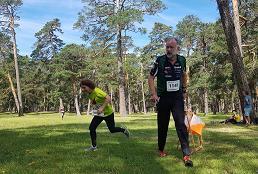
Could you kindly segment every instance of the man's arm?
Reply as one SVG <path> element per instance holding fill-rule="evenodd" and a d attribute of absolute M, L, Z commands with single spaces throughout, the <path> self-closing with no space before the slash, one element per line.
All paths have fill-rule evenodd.
<path fill-rule="evenodd" d="M 157 102 L 159 99 L 158 95 L 157 97 L 157 92 L 156 92 L 154 80 L 158 72 L 158 68 L 159 60 L 161 59 L 157 58 L 155 62 L 153 63 L 153 67 L 151 68 L 150 73 L 148 79 L 148 83 L 151 94 L 151 99 L 155 102 Z"/>
<path fill-rule="evenodd" d="M 155 101 L 155 102 L 159 100 L 159 96 L 158 98 L 154 83 L 155 76 L 151 75 L 149 75 L 148 80 L 149 87 L 151 94 L 151 99 Z"/>

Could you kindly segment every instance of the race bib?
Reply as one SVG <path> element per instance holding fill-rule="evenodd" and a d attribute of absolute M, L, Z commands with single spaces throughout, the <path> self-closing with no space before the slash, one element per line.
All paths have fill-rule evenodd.
<path fill-rule="evenodd" d="M 180 80 L 175 80 L 177 81 L 167 81 L 167 91 L 170 92 L 174 91 L 178 91 L 180 86 Z"/>

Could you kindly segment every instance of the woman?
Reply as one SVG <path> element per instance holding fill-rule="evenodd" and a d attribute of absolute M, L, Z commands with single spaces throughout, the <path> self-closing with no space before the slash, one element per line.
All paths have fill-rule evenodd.
<path fill-rule="evenodd" d="M 97 110 L 97 113 L 93 118 L 91 122 L 89 127 L 92 145 L 86 150 L 89 151 L 93 151 L 97 150 L 96 135 L 96 130 L 100 123 L 104 120 L 110 132 L 113 133 L 119 132 L 124 133 L 129 139 L 129 131 L 125 128 L 115 127 L 114 114 L 113 110 L 110 104 L 111 100 L 110 96 L 100 89 L 101 88 L 96 87 L 93 81 L 87 79 L 83 79 L 80 83 L 80 86 L 83 93 L 88 93 L 92 104 L 95 105 L 99 106 Z"/>

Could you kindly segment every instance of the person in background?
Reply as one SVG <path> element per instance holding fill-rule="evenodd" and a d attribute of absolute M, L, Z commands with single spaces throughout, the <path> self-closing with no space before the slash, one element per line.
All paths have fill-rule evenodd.
<path fill-rule="evenodd" d="M 239 124 L 241 121 L 241 116 L 238 114 L 237 114 L 236 110 L 231 111 L 233 112 L 233 115 L 224 121 L 220 122 L 221 123 L 228 124 L 226 123 Z"/>
<path fill-rule="evenodd" d="M 251 96 L 248 91 L 244 91 L 244 115 L 246 122 L 247 127 L 251 122 L 250 115 L 252 111 L 252 100 Z"/>
<path fill-rule="evenodd" d="M 64 106 L 60 107 L 59 111 L 61 115 L 62 119 L 63 120 L 65 113 L 64 107 L 62 107 Z"/>

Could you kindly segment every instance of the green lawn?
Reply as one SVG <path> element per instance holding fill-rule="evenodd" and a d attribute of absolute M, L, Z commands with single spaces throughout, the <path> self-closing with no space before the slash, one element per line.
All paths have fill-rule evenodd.
<path fill-rule="evenodd" d="M 177 138 L 173 121 L 171 121 L 166 148 L 169 156 L 162 158 L 157 157 L 157 132 L 156 119 L 155 115 L 136 115 L 123 118 L 116 116 L 116 121 L 117 125 L 126 125 L 130 130 L 132 134 L 131 138 L 127 139 L 123 134 L 110 134 L 104 123 L 101 124 L 97 130 L 98 150 L 94 152 L 84 152 L 84 148 L 89 147 L 90 143 L 89 131 L 88 129 L 91 118 L 90 116 L 77 117 L 73 114 L 66 114 L 65 119 L 61 120 L 60 115 L 56 113 L 38 113 L 28 114 L 24 117 L 17 117 L 11 114 L 0 113 L 0 174 L 4 174 L 8 173 L 13 174 L 33 173 L 38 174 L 44 173 L 57 174 L 71 173 L 72 174 L 81 173 L 86 174 L 139 174 L 143 173 L 148 174 L 192 173 L 201 174 L 253 174 L 258 173 L 258 126 L 221 125 L 216 122 L 224 119 L 228 116 L 222 115 L 211 115 L 201 118 L 207 123 L 203 133 L 204 141 L 204 149 L 192 155 L 192 159 L 194 163 L 194 168 L 185 168 L 181 159 L 181 152 L 176 149 L 177 145 Z"/>

